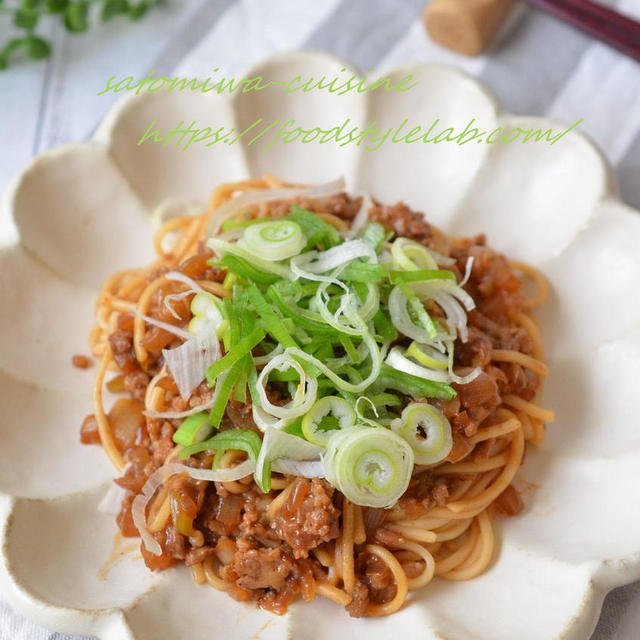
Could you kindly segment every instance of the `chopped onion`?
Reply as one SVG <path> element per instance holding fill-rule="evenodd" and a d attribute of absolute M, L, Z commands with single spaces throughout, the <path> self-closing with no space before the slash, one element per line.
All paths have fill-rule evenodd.
<path fill-rule="evenodd" d="M 153 497 L 157 489 L 173 475 L 185 473 L 194 479 L 211 481 L 228 482 L 241 479 L 252 473 L 254 465 L 251 461 L 247 460 L 233 467 L 214 471 L 199 469 L 195 469 L 179 463 L 169 463 L 162 466 L 151 474 L 144 485 L 141 494 L 137 495 L 133 502 L 131 510 L 133 521 L 147 550 L 155 555 L 162 555 L 162 550 L 159 544 L 148 530 L 146 520 L 146 509 L 148 504 Z"/>
<path fill-rule="evenodd" d="M 100 512 L 112 515 L 117 515 L 120 511 L 122 507 L 122 503 L 128 492 L 127 490 L 115 483 L 111 483 L 111 485 L 107 492 L 99 504 L 97 508 Z"/>
<path fill-rule="evenodd" d="M 343 190 L 345 186 L 345 179 L 341 177 L 326 184 L 309 187 L 299 187 L 258 190 L 244 193 L 230 199 L 214 210 L 209 221 L 207 232 L 212 235 L 218 231 L 222 223 L 244 208 L 264 202 L 270 202 L 280 200 L 289 200 L 300 197 L 315 198 L 323 197 Z"/>
<path fill-rule="evenodd" d="M 220 358 L 221 354 L 219 341 L 212 323 L 210 332 L 191 337 L 181 345 L 173 349 L 163 349 L 162 352 L 168 367 L 173 377 L 182 398 L 187 401 L 192 392 L 203 380 L 207 370 L 211 364 Z"/>

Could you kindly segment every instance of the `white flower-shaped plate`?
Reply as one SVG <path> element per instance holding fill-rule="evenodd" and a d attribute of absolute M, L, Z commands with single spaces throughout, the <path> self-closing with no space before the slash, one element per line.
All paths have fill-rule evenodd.
<path fill-rule="evenodd" d="M 281 87 L 224 97 L 183 92 L 142 94 L 124 99 L 109 113 L 92 142 L 59 148 L 35 159 L 15 181 L 4 198 L 5 213 L 15 216 L 21 242 L 0 251 L 0 509 L 1 535 L 0 586 L 13 605 L 49 628 L 112 640 L 285 639 L 386 638 L 506 640 L 584 639 L 590 635 L 607 590 L 640 577 L 640 511 L 636 506 L 640 475 L 640 429 L 635 408 L 640 367 L 640 217 L 616 198 L 610 172 L 600 153 L 579 133 L 572 132 L 556 144 L 386 144 L 374 152 L 355 145 L 281 144 L 193 145 L 186 151 L 152 142 L 135 144 L 154 118 L 162 131 L 196 120 L 202 126 L 243 128 L 257 120 L 294 119 L 303 127 L 340 125 L 347 117 L 360 126 L 375 120 L 384 128 L 402 123 L 429 125 L 435 119 L 460 130 L 472 117 L 487 131 L 502 126 L 565 128 L 553 122 L 504 114 L 488 91 L 471 78 L 453 69 L 425 66 L 395 72 L 396 78 L 413 72 L 420 84 L 406 93 L 378 92 L 367 94 L 285 93 Z M 275 617 L 206 587 L 195 587 L 184 567 L 152 576 L 135 552 L 116 565 L 104 580 L 97 573 L 112 551 L 113 518 L 95 509 L 114 474 L 100 448 L 79 445 L 78 426 L 91 407 L 92 372 L 72 368 L 70 355 L 85 352 L 94 296 L 105 275 L 151 260 L 150 211 L 167 197 L 203 202 L 216 184 L 268 172 L 292 181 L 320 183 L 345 174 L 351 188 L 367 190 L 386 203 L 402 199 L 451 233 L 487 233 L 493 247 L 538 266 L 550 280 L 552 295 L 541 316 L 552 371 L 542 401 L 558 413 L 541 448 L 529 451 L 519 477 L 527 499 L 526 513 L 502 523 L 501 547 L 489 572 L 467 583 L 436 582 L 413 594 L 402 611 L 387 619 L 351 619 L 336 605 L 322 599 L 293 606 L 287 616 Z M 298 53 L 270 59 L 247 73 L 274 80 L 338 74 L 344 63 L 321 53 Z"/>

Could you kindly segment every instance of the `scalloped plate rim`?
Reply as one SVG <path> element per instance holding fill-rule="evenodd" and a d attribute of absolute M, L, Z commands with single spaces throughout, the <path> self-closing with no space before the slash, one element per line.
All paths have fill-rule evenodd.
<path fill-rule="evenodd" d="M 34 595 L 15 578 L 6 561 L 7 534 L 11 527 L 15 504 L 22 500 L 35 500 L 30 498 L 19 498 L 0 492 L 0 591 L 18 611 L 42 625 L 56 624 L 58 632 L 94 634 L 105 640 L 109 640 L 113 637 L 108 625 L 117 621 L 129 631 L 125 611 L 119 607 L 91 610 L 50 604 Z M 588 590 L 576 615 L 560 634 L 558 640 L 578 639 L 577 634 L 592 631 L 598 620 L 604 599 L 610 590 L 640 580 L 640 550 L 621 558 L 568 564 L 587 567 L 589 576 Z M 59 145 L 34 157 L 7 183 L 0 201 L 0 221 L 12 216 L 14 199 L 22 182 L 31 171 L 65 153 L 79 152 L 91 147 L 108 151 L 115 166 L 129 184 L 129 180 L 110 151 L 110 138 L 120 116 L 133 104 L 144 99 L 148 94 L 130 94 L 122 97 L 107 111 L 89 140 Z M 413 69 L 438 68 L 463 78 L 482 92 L 493 104 L 498 118 L 523 118 L 556 127 L 567 126 L 543 116 L 513 114 L 507 111 L 489 87 L 468 72 L 446 64 L 415 63 L 396 67 L 374 77 Z M 640 212 L 620 199 L 618 182 L 613 167 L 600 147 L 584 132 L 578 129 L 574 132 L 585 141 L 600 158 L 605 175 L 605 189 L 597 204 L 611 202 L 621 206 L 627 216 L 640 215 Z M 257 68 L 274 61 L 323 57 L 331 61 L 338 61 L 355 70 L 351 61 L 322 51 L 307 50 L 281 53 L 267 57 L 251 65 L 238 77 L 246 77 Z M 17 241 L 0 243 L 0 252 L 22 245 L 19 235 Z M 78 491 L 60 495 L 52 499 L 85 494 L 95 489 L 95 485 Z M 224 95 L 219 98 L 233 104 L 235 96 Z M 552 562 L 562 562 L 555 558 L 549 557 Z M 143 598 L 149 589 L 135 599 Z"/>

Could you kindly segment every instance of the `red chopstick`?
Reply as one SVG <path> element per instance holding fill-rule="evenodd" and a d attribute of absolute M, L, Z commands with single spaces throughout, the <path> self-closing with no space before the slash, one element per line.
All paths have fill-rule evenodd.
<path fill-rule="evenodd" d="M 619 50 L 633 58 L 640 61 L 640 23 L 611 9 L 590 0 L 525 0 L 529 5 L 549 13 L 594 37 Z"/>

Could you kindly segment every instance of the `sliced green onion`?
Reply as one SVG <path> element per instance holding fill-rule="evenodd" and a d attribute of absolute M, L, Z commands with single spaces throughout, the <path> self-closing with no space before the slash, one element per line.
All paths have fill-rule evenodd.
<path fill-rule="evenodd" d="M 220 259 L 220 264 L 226 267 L 233 275 L 241 277 L 251 282 L 255 282 L 261 284 L 272 284 L 281 278 L 277 275 L 269 272 L 263 271 L 257 268 L 244 259 L 235 255 L 227 254 Z M 227 283 L 226 277 L 223 286 Z"/>
<path fill-rule="evenodd" d="M 217 429 L 220 425 L 233 389 L 245 368 L 245 362 L 242 359 L 233 365 L 229 370 L 217 378 L 211 412 L 209 417 L 209 421 L 212 426 Z"/>
<path fill-rule="evenodd" d="M 306 413 L 302 419 L 301 428 L 305 438 L 310 442 L 325 447 L 332 434 L 331 430 L 323 429 L 323 420 L 330 416 L 334 417 L 338 423 L 338 428 L 344 429 L 355 425 L 356 419 L 356 414 L 352 405 L 342 398 L 335 396 L 325 396 L 316 402 L 308 413 Z"/>
<path fill-rule="evenodd" d="M 384 406 L 382 407 L 390 406 L 397 407 L 402 405 L 402 401 L 397 395 L 388 393 L 381 393 L 368 397 L 375 407 Z"/>
<path fill-rule="evenodd" d="M 347 356 L 354 364 L 358 364 L 362 359 L 359 353 L 355 347 L 350 337 L 346 335 L 340 334 L 340 342 L 344 349 Z"/>
<path fill-rule="evenodd" d="M 260 397 L 262 410 L 272 416 L 283 419 L 292 419 L 304 414 L 312 407 L 317 395 L 317 380 L 307 375 L 303 367 L 288 353 L 289 349 L 283 354 L 275 357 L 262 369 L 257 380 L 257 391 Z M 290 402 L 282 406 L 273 404 L 269 399 L 266 392 L 266 386 L 271 370 L 285 371 L 292 368 L 298 375 L 299 381 L 295 394 Z M 298 349 L 293 349 L 303 353 Z"/>
<path fill-rule="evenodd" d="M 287 267 L 279 263 L 261 259 L 237 244 L 231 243 L 216 237 L 211 237 L 207 242 L 207 246 L 218 254 L 222 256 L 221 263 L 226 256 L 231 255 L 244 260 L 257 269 L 265 272 L 274 274 L 281 277 L 288 277 L 290 272 Z"/>
<path fill-rule="evenodd" d="M 274 220 L 274 218 L 265 217 L 263 218 L 258 218 L 247 220 L 227 220 L 221 224 L 221 228 L 223 232 L 225 232 L 237 229 L 243 229 L 256 224 L 265 223 L 263 222 Z"/>
<path fill-rule="evenodd" d="M 376 333 L 381 337 L 384 342 L 394 342 L 398 337 L 398 332 L 386 314 L 382 309 L 379 309 L 377 313 L 373 316 L 373 321 Z"/>
<path fill-rule="evenodd" d="M 383 280 L 387 277 L 387 269 L 381 264 L 376 264 L 366 263 L 359 261 L 354 261 L 347 264 L 342 270 L 339 277 L 345 281 L 368 283 L 377 283 Z"/>
<path fill-rule="evenodd" d="M 447 370 L 449 365 L 449 358 L 447 355 L 440 352 L 430 345 L 422 345 L 414 341 L 413 341 L 405 352 L 406 356 L 414 359 L 424 366 L 432 369 L 441 370 Z"/>
<path fill-rule="evenodd" d="M 407 283 L 401 282 L 398 286 L 407 300 L 410 308 L 414 313 L 420 324 L 426 331 L 430 339 L 435 339 L 438 334 L 437 326 L 436 325 L 426 310 L 422 301 L 417 296 Z"/>
<path fill-rule="evenodd" d="M 238 275 L 229 270 L 226 274 L 222 284 L 223 289 L 231 291 L 236 283 L 238 279 Z"/>
<path fill-rule="evenodd" d="M 224 303 L 213 295 L 205 292 L 206 293 L 197 293 L 193 298 L 190 307 L 193 317 L 190 322 L 188 328 L 190 334 L 195 335 L 200 335 L 211 326 L 215 327 L 217 335 L 221 336 L 227 325 L 221 309 Z"/>
<path fill-rule="evenodd" d="M 362 240 L 374 248 L 377 252 L 384 241 L 387 235 L 386 229 L 379 222 L 369 222 L 363 229 L 361 233 Z"/>
<path fill-rule="evenodd" d="M 307 330 L 315 333 L 336 335 L 338 331 L 333 327 L 327 325 L 319 314 L 303 308 L 297 305 L 283 294 L 282 288 L 280 282 L 275 285 L 270 286 L 267 290 L 267 295 L 270 299 L 280 311 L 284 315 L 294 319 L 297 324 Z"/>
<path fill-rule="evenodd" d="M 245 451 L 252 462 L 256 463 L 262 442 L 260 436 L 255 432 L 249 429 L 232 429 L 220 432 L 211 438 L 195 444 L 185 447 L 178 455 L 178 459 L 183 460 L 191 456 L 204 451 L 210 451 L 227 450 L 232 449 Z"/>
<path fill-rule="evenodd" d="M 407 489 L 413 469 L 414 461 L 413 451 L 407 442 L 392 431 L 382 427 L 354 427 L 334 432 L 329 440 L 322 459 L 327 479 L 344 494 L 346 498 L 358 505 L 378 508 L 391 507 Z"/>
<path fill-rule="evenodd" d="M 421 269 L 432 270 L 437 270 L 438 266 L 435 259 L 424 245 L 404 237 L 399 237 L 392 243 L 391 252 L 394 268 L 400 270 L 417 270 Z"/>
<path fill-rule="evenodd" d="M 250 334 L 241 340 L 223 357 L 211 365 L 207 371 L 206 376 L 209 385 L 212 386 L 217 377 L 222 373 L 234 365 L 242 358 L 250 353 L 252 349 L 264 339 L 265 333 L 262 328 L 255 328 Z"/>
<path fill-rule="evenodd" d="M 181 424 L 173 436 L 173 441 L 177 444 L 182 445 L 186 447 L 204 440 L 209 437 L 213 429 L 208 421 L 209 415 L 205 412 L 200 412 L 187 417 Z"/>
<path fill-rule="evenodd" d="M 425 343 L 437 337 L 437 327 L 425 310 L 421 301 L 410 291 L 408 292 L 411 298 L 407 297 L 401 285 L 397 285 L 392 289 L 389 299 L 389 311 L 393 324 L 398 331 L 408 337 L 419 342 Z M 418 326 L 411 318 L 409 314 L 408 305 L 411 305 L 412 309 L 421 320 L 422 326 Z"/>
<path fill-rule="evenodd" d="M 376 341 L 369 331 L 365 326 L 364 332 L 362 336 L 363 342 L 368 350 L 372 361 L 370 374 L 364 379 L 356 384 L 348 382 L 343 379 L 317 358 L 299 349 L 287 349 L 284 353 L 289 353 L 300 360 L 304 360 L 314 365 L 328 378 L 333 382 L 338 389 L 354 393 L 359 393 L 363 391 L 373 383 L 377 379 L 381 369 L 382 363 L 382 357 Z"/>
<path fill-rule="evenodd" d="M 453 446 L 453 442 L 450 423 L 441 411 L 426 403 L 416 403 L 408 405 L 403 411 L 401 417 L 391 422 L 391 428 L 408 442 L 413 450 L 416 464 L 429 465 L 439 462 L 448 456 Z"/>
<path fill-rule="evenodd" d="M 315 214 L 296 205 L 290 207 L 291 214 L 283 217 L 282 220 L 291 220 L 299 224 L 308 241 L 307 248 L 313 248 L 318 245 L 322 245 L 326 250 L 343 242 L 337 230 L 331 225 L 327 223 Z"/>
<path fill-rule="evenodd" d="M 295 221 L 279 219 L 249 226 L 245 230 L 242 240 L 244 247 L 255 256 L 268 261 L 280 261 L 298 255 L 307 244 L 307 240 L 303 234 L 301 227 Z"/>
<path fill-rule="evenodd" d="M 391 349 L 386 359 L 386 364 L 398 370 L 407 374 L 428 380 L 446 383 L 454 382 L 460 384 L 466 384 L 472 381 L 482 373 L 482 369 L 479 367 L 474 368 L 467 376 L 458 376 L 454 373 L 440 369 L 433 369 L 425 367 L 410 360 L 402 354 L 402 350 L 398 345 Z"/>
<path fill-rule="evenodd" d="M 448 384 L 441 382 L 436 382 L 398 371 L 385 363 L 381 368 L 380 376 L 378 380 L 383 388 L 388 389 L 393 389 L 403 394 L 416 398 L 434 398 L 438 399 L 449 400 L 457 396 L 456 391 Z"/>
<path fill-rule="evenodd" d="M 282 320 L 273 310 L 257 287 L 253 284 L 247 291 L 251 303 L 258 314 L 263 320 L 266 331 L 284 348 L 298 346 L 296 342 L 287 330 Z"/>
<path fill-rule="evenodd" d="M 452 271 L 444 269 L 431 270 L 423 269 L 417 269 L 419 270 L 403 271 L 397 271 L 393 270 L 388 272 L 390 281 L 394 284 L 397 284 L 403 282 L 413 282 L 437 280 L 449 280 L 456 282 L 455 274 Z"/>
<path fill-rule="evenodd" d="M 272 463 L 277 463 L 278 459 L 286 458 L 292 461 L 309 461 L 318 460 L 321 448 L 296 436 L 274 428 L 268 428 L 265 433 L 257 461 L 255 474 L 256 482 L 263 492 L 268 493 L 271 487 L 271 473 Z"/>

